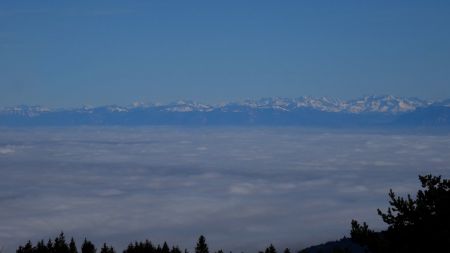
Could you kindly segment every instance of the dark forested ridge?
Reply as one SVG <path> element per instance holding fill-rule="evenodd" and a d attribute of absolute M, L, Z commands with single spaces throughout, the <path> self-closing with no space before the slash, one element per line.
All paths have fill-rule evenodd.
<path fill-rule="evenodd" d="M 340 240 L 306 248 L 295 252 L 300 253 L 389 253 L 450 252 L 450 180 L 437 176 L 428 175 L 419 177 L 423 189 L 418 191 L 415 198 L 408 194 L 406 198 L 399 197 L 391 190 L 389 194 L 389 203 L 391 207 L 385 212 L 378 209 L 378 213 L 388 226 L 387 230 L 378 232 L 372 231 L 366 223 L 361 224 L 353 219 L 351 223 L 350 238 L 344 238 Z M 177 246 L 170 246 L 165 242 L 161 245 L 156 245 L 148 240 L 141 242 L 131 242 L 125 250 L 118 251 L 104 242 L 99 248 L 86 238 L 79 248 L 73 238 L 67 241 L 62 231 L 55 239 L 42 240 L 34 244 L 30 241 L 18 247 L 15 253 L 148 253 L 189 253 L 187 249 L 181 249 Z M 199 238 L 195 248 L 195 253 L 210 253 L 205 238 L 202 234 Z M 294 251 L 287 248 L 283 250 L 276 249 L 271 243 L 266 249 L 257 253 L 290 253 Z M 223 249 L 213 253 L 224 253 Z"/>

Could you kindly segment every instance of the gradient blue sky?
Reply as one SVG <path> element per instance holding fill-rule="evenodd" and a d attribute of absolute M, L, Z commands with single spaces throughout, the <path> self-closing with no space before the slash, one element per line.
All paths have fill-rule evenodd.
<path fill-rule="evenodd" d="M 388 94 L 404 96 L 415 96 L 427 99 L 441 99 L 450 97 L 450 1 L 47 1 L 4 1 L 0 1 L 0 106 L 20 104 L 38 104 L 50 106 L 67 106 L 113 104 L 128 104 L 134 101 L 153 101 L 166 102 L 181 99 L 191 99 L 210 103 L 270 96 L 294 97 L 306 95 L 350 98 L 368 94 Z"/>

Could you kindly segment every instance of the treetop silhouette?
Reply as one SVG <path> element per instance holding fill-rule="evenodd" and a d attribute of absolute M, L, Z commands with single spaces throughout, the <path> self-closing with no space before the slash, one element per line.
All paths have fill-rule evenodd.
<path fill-rule="evenodd" d="M 388 230 L 377 233 L 369 229 L 366 223 L 360 224 L 356 221 L 352 221 L 351 237 L 354 241 L 366 246 L 372 252 L 450 252 L 450 181 L 439 176 L 425 175 L 427 176 L 418 176 L 423 189 L 418 191 L 414 199 L 408 194 L 406 198 L 397 196 L 391 189 L 389 192 L 389 202 L 390 206 L 385 213 L 378 208 L 377 212 L 388 226 Z"/>

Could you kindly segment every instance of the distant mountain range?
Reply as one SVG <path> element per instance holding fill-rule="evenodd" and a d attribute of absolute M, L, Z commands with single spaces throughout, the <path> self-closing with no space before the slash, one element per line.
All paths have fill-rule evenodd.
<path fill-rule="evenodd" d="M 348 100 L 333 99 L 324 97 L 320 98 L 309 97 L 289 98 L 265 98 L 257 100 L 250 100 L 212 105 L 204 104 L 191 101 L 182 101 L 166 104 L 135 103 L 129 106 L 120 106 L 114 105 L 95 107 L 86 107 L 67 109 L 51 109 L 39 106 L 24 106 L 6 107 L 0 109 L 0 126 L 67 126 L 90 125 L 122 125 L 127 126 L 150 125 L 259 125 L 341 127 L 450 127 L 450 99 L 442 101 L 427 101 L 415 98 L 388 96 L 366 96 L 358 99 Z"/>

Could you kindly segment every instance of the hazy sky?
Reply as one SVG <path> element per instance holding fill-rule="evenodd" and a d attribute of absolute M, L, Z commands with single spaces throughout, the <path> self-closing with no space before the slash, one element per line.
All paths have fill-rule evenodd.
<path fill-rule="evenodd" d="M 74 106 L 84 104 L 129 104 L 136 100 L 166 102 L 179 99 L 192 99 L 209 103 L 269 96 L 295 97 L 305 95 L 349 98 L 367 94 L 387 94 L 438 99 L 450 97 L 450 1 L 206 1 L 14 1 L 2 0 L 0 4 L 0 106 L 20 104 L 39 104 L 53 106 Z"/>

